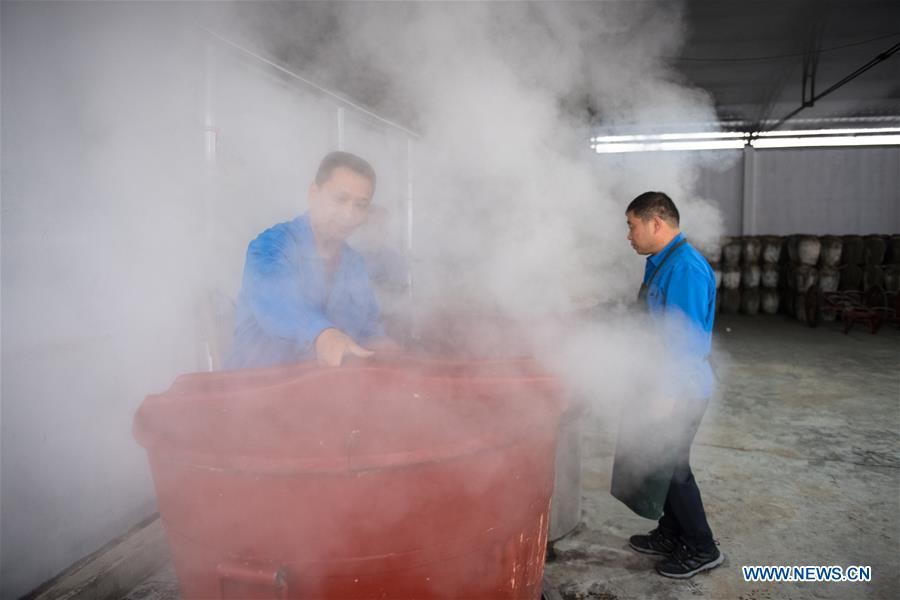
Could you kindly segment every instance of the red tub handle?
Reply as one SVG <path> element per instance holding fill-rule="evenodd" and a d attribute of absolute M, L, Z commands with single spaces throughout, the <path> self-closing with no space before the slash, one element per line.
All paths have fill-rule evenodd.
<path fill-rule="evenodd" d="M 217 567 L 221 599 L 225 600 L 225 586 L 227 581 L 231 581 L 251 585 L 276 589 L 281 600 L 285 600 L 289 598 L 287 578 L 287 568 L 283 566 L 279 567 L 243 560 L 239 561 L 232 560 L 220 562 Z"/>

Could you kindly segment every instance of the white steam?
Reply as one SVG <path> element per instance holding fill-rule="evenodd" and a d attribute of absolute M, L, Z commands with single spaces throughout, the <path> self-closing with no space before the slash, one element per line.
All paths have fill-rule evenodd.
<path fill-rule="evenodd" d="M 424 266 L 417 274 L 419 298 L 431 302 L 476 301 L 514 316 L 566 312 L 584 302 L 615 300 L 632 293 L 640 264 L 624 240 L 624 207 L 632 197 L 651 188 L 669 192 L 681 207 L 688 232 L 695 240 L 716 237 L 722 228 L 717 210 L 692 195 L 698 158 L 686 155 L 660 155 L 601 160 L 590 152 L 586 101 L 597 111 L 605 127 L 626 126 L 643 132 L 674 124 L 715 123 L 715 114 L 706 93 L 684 86 L 662 57 L 676 54 L 682 39 L 681 15 L 673 3 L 577 3 L 351 3 L 334 5 L 325 18 L 320 7 L 307 12 L 293 5 L 287 14 L 268 15 L 311 25 L 303 16 L 312 16 L 331 34 L 304 68 L 352 89 L 361 81 L 378 92 L 373 100 L 404 113 L 424 136 L 415 146 L 416 193 L 415 258 Z M 286 37 L 271 39 L 269 51 L 280 56 L 301 56 L 305 40 Z"/>
<path fill-rule="evenodd" d="M 684 34 L 679 11 L 672 2 L 540 3 L 247 3 L 188 7 L 171 3 L 3 3 L 4 100 L 3 109 L 3 573 L 2 595 L 19 596 L 146 516 L 151 483 L 129 429 L 131 417 L 146 392 L 164 388 L 178 373 L 207 367 L 197 315 L 208 312 L 207 296 L 212 289 L 236 296 L 246 244 L 264 228 L 303 212 L 305 192 L 320 157 L 336 148 L 333 105 L 323 99 L 298 101 L 296 90 L 253 59 L 217 49 L 210 65 L 206 26 L 242 41 L 310 78 L 355 98 L 422 133 L 414 146 L 415 200 L 414 247 L 416 310 L 458 308 L 524 320 L 563 315 L 598 302 L 623 303 L 635 295 L 643 266 L 625 241 L 624 208 L 634 196 L 651 188 L 668 192 L 682 210 L 684 230 L 694 239 L 716 237 L 721 227 L 716 209 L 693 195 L 699 157 L 685 153 L 599 158 L 589 150 L 588 104 L 606 127 L 646 131 L 682 123 L 714 123 L 716 118 L 707 94 L 686 86 L 662 57 L 677 55 Z M 636 381 L 664 390 L 665 381 L 647 376 L 645 362 L 665 360 L 653 335 L 626 317 L 590 325 L 576 318 L 568 333 L 541 330 L 539 352 L 571 385 L 600 405 L 634 395 Z M 362 155 L 387 176 L 405 144 L 373 132 Z M 402 220 L 402 185 L 385 175 L 375 198 Z M 203 155 L 211 134 L 219 137 L 214 161 Z M 73 489 L 106 490 L 114 480 L 115 493 L 70 494 Z M 61 532 L 46 523 L 66 523 Z"/>
<path fill-rule="evenodd" d="M 315 52 L 306 51 L 303 38 L 275 37 L 268 39 L 268 51 L 277 56 L 306 57 L 298 67 L 347 89 L 357 89 L 386 110 L 400 112 L 422 135 L 415 148 L 416 206 L 414 241 L 416 311 L 435 308 L 494 313 L 521 320 L 567 315 L 592 304 L 628 302 L 634 297 L 644 265 L 625 240 L 624 206 L 639 193 L 652 189 L 668 192 L 680 207 L 684 230 L 696 242 L 718 238 L 723 224 L 715 206 L 693 194 L 699 165 L 714 164 L 719 154 L 659 153 L 598 158 L 589 148 L 588 103 L 606 128 L 646 132 L 668 127 L 712 126 L 717 120 L 708 95 L 685 84 L 664 57 L 677 55 L 685 32 L 678 3 L 577 3 L 339 3 L 327 9 L 292 6 L 264 16 L 260 31 L 283 29 L 292 20 L 320 33 Z M 611 325 L 583 327 L 577 335 L 538 340 L 542 356 L 569 356 L 569 360 L 552 362 L 586 390 L 616 390 L 624 398 L 635 381 L 648 379 L 643 364 L 664 360 L 634 321 L 622 331 Z"/>

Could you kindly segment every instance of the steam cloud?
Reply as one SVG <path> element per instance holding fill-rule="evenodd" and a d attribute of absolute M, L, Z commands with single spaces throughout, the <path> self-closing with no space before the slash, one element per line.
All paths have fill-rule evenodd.
<path fill-rule="evenodd" d="M 597 302 L 620 306 L 633 298 L 643 266 L 625 240 L 624 207 L 637 194 L 652 188 L 667 191 L 679 206 L 686 232 L 696 243 L 716 239 L 721 233 L 721 216 L 713 203 L 694 195 L 698 167 L 716 165 L 717 156 L 694 153 L 662 153 L 598 158 L 589 148 L 588 106 L 605 128 L 647 132 L 677 125 L 712 128 L 717 119 L 709 96 L 685 84 L 664 58 L 678 53 L 684 34 L 681 5 L 671 2 L 481 3 L 340 3 L 327 6 L 287 5 L 253 11 L 257 30 L 246 31 L 246 13 L 231 16 L 250 39 L 271 31 L 267 53 L 302 63 L 304 72 L 365 99 L 378 109 L 412 123 L 422 136 L 415 146 L 416 212 L 414 239 L 416 311 L 425 312 L 434 307 L 487 311 L 527 322 L 568 314 Z M 576 336 L 534 329 L 538 352 L 591 395 L 602 389 L 627 395 L 636 379 L 647 379 L 638 369 L 642 363 L 668 362 L 664 352 L 625 311 L 610 309 L 609 319 L 622 325 L 582 326 Z M 303 31 L 299 38 L 287 34 L 294 25 Z"/>
<path fill-rule="evenodd" d="M 387 111 L 400 111 L 424 135 L 416 147 L 417 212 L 415 254 L 426 267 L 417 272 L 420 295 L 444 300 L 460 297 L 460 263 L 469 289 L 464 301 L 500 306 L 505 313 L 520 316 L 568 311 L 581 299 L 614 300 L 631 293 L 635 286 L 635 260 L 624 240 L 623 209 L 628 200 L 647 188 L 667 190 L 681 206 L 693 239 L 716 238 L 721 228 L 719 213 L 709 204 L 693 196 L 697 157 L 672 155 L 601 161 L 589 149 L 588 103 L 607 127 L 649 131 L 676 123 L 713 123 L 717 120 L 706 93 L 684 86 L 662 57 L 677 54 L 683 32 L 677 3 L 586 2 L 577 3 L 340 3 L 326 11 L 305 5 L 281 7 L 262 20 L 261 31 L 284 29 L 284 23 L 303 23 L 305 31 L 329 32 L 311 55 L 304 39 L 274 36 L 268 51 L 277 56 L 307 58 L 306 69 L 322 80 L 359 93 Z M 453 264 L 452 272 L 435 266 Z"/>
<path fill-rule="evenodd" d="M 162 389 L 178 373 L 203 368 L 196 316 L 211 286 L 236 295 L 246 242 L 264 228 L 299 213 L 318 158 L 335 147 L 328 111 L 298 113 L 285 86 L 263 76 L 248 88 L 225 60 L 215 64 L 217 94 L 204 100 L 204 26 L 245 42 L 316 81 L 353 97 L 422 133 L 414 148 L 415 210 L 414 251 L 416 310 L 466 307 L 534 323 L 601 301 L 610 307 L 604 323 L 569 322 L 566 330 L 533 327 L 538 354 L 576 389 L 602 406 L 635 393 L 634 381 L 643 381 L 649 395 L 665 396 L 663 380 L 648 377 L 643 364 L 666 361 L 665 348 L 622 307 L 636 292 L 643 264 L 625 242 L 624 207 L 637 193 L 658 188 L 676 199 L 687 235 L 700 241 L 719 237 L 722 221 L 713 204 L 693 194 L 698 166 L 716 164 L 709 155 L 677 153 L 599 158 L 589 150 L 588 106 L 604 126 L 646 132 L 675 123 L 715 123 L 715 114 L 707 94 L 686 85 L 663 57 L 677 55 L 684 35 L 680 6 L 674 2 L 368 3 L 241 3 L 233 5 L 30 3 L 4 5 L 4 104 L 3 263 L 4 468 L 29 469 L 36 459 L 55 466 L 33 480 L 3 482 L 4 513 L 25 515 L 12 529 L 4 522 L 4 572 L 19 573 L 4 584 L 4 594 L 20 595 L 146 514 L 150 485 L 127 425 L 147 390 Z M 34 548 L 56 547 L 48 521 L 97 523 L 93 537 L 46 558 L 39 573 L 29 567 Z M 215 115 L 230 120 L 213 173 L 202 159 L 203 105 L 212 102 Z M 139 474 L 119 481 L 120 493 L 49 501 L 60 472 L 68 485 L 102 490 L 104 472 Z M 44 448 L 17 441 L 17 431 L 69 430 Z M 88 423 L 105 435 L 86 438 L 71 423 Z M 33 403 L 31 398 L 60 398 L 59 402 Z M 378 166 L 378 147 L 365 156 Z M 88 450 L 96 464 L 80 459 Z"/>

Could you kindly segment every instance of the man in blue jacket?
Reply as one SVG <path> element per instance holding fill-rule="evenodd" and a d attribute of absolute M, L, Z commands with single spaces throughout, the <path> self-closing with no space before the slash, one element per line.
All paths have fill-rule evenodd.
<path fill-rule="evenodd" d="M 247 253 L 241 290 L 236 310 L 233 346 L 225 364 L 229 369 L 261 367 L 314 359 L 325 365 L 338 366 L 347 356 L 368 357 L 374 352 L 366 346 L 379 343 L 384 334 L 379 318 L 379 311 L 363 258 L 345 243 L 348 236 L 365 221 L 376 183 L 375 172 L 368 162 L 350 153 L 332 152 L 323 159 L 308 192 L 309 208 L 307 213 L 291 221 L 278 224 L 266 230 L 250 243 Z"/>
<path fill-rule="evenodd" d="M 716 284 L 712 270 L 704 257 L 689 244 L 680 231 L 680 217 L 676 206 L 666 194 L 659 192 L 646 192 L 633 200 L 627 208 L 628 238 L 637 254 L 648 255 L 638 303 L 649 312 L 652 321 L 662 334 L 673 364 L 667 366 L 666 388 L 675 398 L 673 412 L 666 420 L 666 430 L 660 436 L 666 438 L 665 454 L 660 463 L 667 466 L 671 477 L 667 486 L 656 486 L 661 491 L 662 513 L 657 526 L 649 535 L 635 535 L 630 538 L 630 545 L 635 551 L 666 557 L 656 565 L 657 572 L 667 577 L 688 578 L 699 572 L 714 568 L 723 562 L 725 556 L 718 550 L 706 517 L 699 490 L 689 464 L 690 447 L 713 390 L 713 377 L 708 360 L 715 309 Z"/>

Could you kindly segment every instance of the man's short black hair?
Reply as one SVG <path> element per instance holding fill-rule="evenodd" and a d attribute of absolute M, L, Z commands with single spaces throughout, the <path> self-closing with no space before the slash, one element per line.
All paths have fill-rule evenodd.
<path fill-rule="evenodd" d="M 376 174 L 371 164 L 364 159 L 354 154 L 340 151 L 335 151 L 326 155 L 322 160 L 318 168 L 315 178 L 315 184 L 320 185 L 329 180 L 334 170 L 340 167 L 348 168 L 354 172 L 363 176 L 370 180 L 374 192 L 376 181 Z"/>
<path fill-rule="evenodd" d="M 637 196 L 628 206 L 626 210 L 626 214 L 633 213 L 642 220 L 647 220 L 655 216 L 659 216 L 662 219 L 676 226 L 680 225 L 680 216 L 677 207 L 668 195 L 662 192 L 650 191 Z"/>

